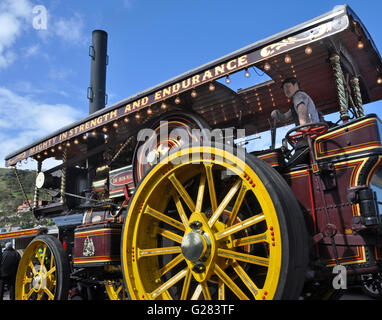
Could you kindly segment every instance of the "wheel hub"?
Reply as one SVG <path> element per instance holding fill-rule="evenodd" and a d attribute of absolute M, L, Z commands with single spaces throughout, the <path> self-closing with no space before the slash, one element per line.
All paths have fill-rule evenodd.
<path fill-rule="evenodd" d="M 48 280 L 46 274 L 42 269 L 40 272 L 39 272 L 33 277 L 32 282 L 32 287 L 35 292 L 39 292 L 40 290 L 44 290 L 47 286 L 47 282 Z"/>
<path fill-rule="evenodd" d="M 206 239 L 202 234 L 200 231 L 191 231 L 184 236 L 181 243 L 181 249 L 183 254 L 186 259 L 193 262 L 198 260 L 202 258 L 204 255 L 207 249 L 207 243 Z"/>
<path fill-rule="evenodd" d="M 41 283 L 42 283 L 40 274 L 38 274 L 33 278 L 32 283 L 32 285 L 33 289 L 37 292 L 39 291 L 41 287 Z"/>

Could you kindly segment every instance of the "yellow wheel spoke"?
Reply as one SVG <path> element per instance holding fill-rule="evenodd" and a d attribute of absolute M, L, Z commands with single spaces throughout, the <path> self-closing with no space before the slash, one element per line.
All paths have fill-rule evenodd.
<path fill-rule="evenodd" d="M 257 295 L 259 290 L 257 286 L 256 286 L 248 275 L 242 267 L 235 261 L 234 262 L 232 265 L 232 266 L 234 270 L 238 275 L 246 286 L 250 291 L 254 297 Z"/>
<path fill-rule="evenodd" d="M 151 256 L 164 255 L 169 254 L 180 253 L 181 251 L 181 247 L 179 246 L 175 246 L 171 247 L 156 248 L 146 249 L 142 249 L 138 248 L 138 258 L 146 257 Z"/>
<path fill-rule="evenodd" d="M 41 265 L 44 265 L 44 261 L 46 253 L 47 246 L 45 244 L 43 247 L 43 251 L 41 255 L 38 251 L 37 256 L 39 261 Z"/>
<path fill-rule="evenodd" d="M 200 296 L 200 295 L 202 292 L 202 288 L 201 284 L 198 284 L 198 285 L 195 290 L 191 298 L 191 300 L 198 300 Z"/>
<path fill-rule="evenodd" d="M 178 255 L 159 270 L 159 272 L 161 276 L 168 272 L 169 271 L 177 265 L 182 261 L 185 259 L 181 253 Z"/>
<path fill-rule="evenodd" d="M 25 276 L 23 280 L 23 282 L 24 284 L 31 283 L 33 279 L 31 278 L 29 278 Z"/>
<path fill-rule="evenodd" d="M 253 264 L 255 264 L 267 267 L 269 266 L 269 259 L 267 258 L 262 257 L 248 254 L 230 250 L 223 249 L 219 248 L 217 253 L 219 257 L 227 258 L 235 260 L 239 260 L 245 262 Z"/>
<path fill-rule="evenodd" d="M 190 285 L 192 277 L 192 274 L 190 269 L 188 269 L 185 277 L 184 284 L 183 283 L 182 291 L 181 295 L 180 300 L 186 300 L 188 295 Z"/>
<path fill-rule="evenodd" d="M 54 265 L 54 258 L 53 254 L 51 254 L 50 265 L 50 269 L 52 269 Z"/>
<path fill-rule="evenodd" d="M 203 294 L 205 300 L 212 300 L 208 286 L 207 281 L 206 281 L 202 283 L 201 282 L 201 286 Z"/>
<path fill-rule="evenodd" d="M 158 234 L 166 238 L 175 241 L 173 242 L 181 243 L 182 239 L 182 237 L 168 230 L 161 228 L 158 229 Z"/>
<path fill-rule="evenodd" d="M 240 300 L 249 300 L 249 299 L 245 294 L 234 282 L 218 265 L 215 265 L 214 271 L 215 273 L 227 286 Z"/>
<path fill-rule="evenodd" d="M 115 291 L 116 295 L 118 296 L 121 291 L 123 288 L 122 284 L 121 286 L 120 284 L 117 289 Z"/>
<path fill-rule="evenodd" d="M 231 211 L 231 214 L 227 223 L 227 226 L 231 226 L 234 222 L 235 221 L 240 208 L 243 201 L 246 193 L 248 190 L 245 184 L 243 182 L 242 184 L 237 197 L 234 205 Z"/>
<path fill-rule="evenodd" d="M 253 244 L 264 242 L 268 242 L 268 240 L 267 233 L 265 232 L 260 234 L 236 239 L 233 242 L 233 247 L 243 246 Z"/>
<path fill-rule="evenodd" d="M 218 240 L 228 236 L 241 230 L 249 227 L 266 219 L 263 213 L 260 213 L 236 224 L 225 229 L 215 234 L 216 239 Z"/>
<path fill-rule="evenodd" d="M 30 290 L 26 295 L 24 299 L 27 300 L 28 300 L 33 293 L 34 291 L 32 287 Z"/>
<path fill-rule="evenodd" d="M 150 294 L 150 295 L 152 299 L 156 299 L 157 297 L 166 291 L 171 287 L 174 285 L 179 281 L 186 276 L 188 269 L 187 267 L 179 272 L 174 276 L 164 283 Z"/>
<path fill-rule="evenodd" d="M 223 200 L 220 204 L 218 208 L 216 210 L 212 215 L 208 223 L 209 223 L 209 226 L 212 227 L 218 219 L 234 196 L 239 189 L 242 182 L 241 179 L 237 179 L 237 180 L 233 186 L 230 190 L 226 195 Z"/>
<path fill-rule="evenodd" d="M 28 264 L 32 271 L 35 276 L 38 272 L 36 270 L 34 265 L 32 261 L 29 261 L 29 264 Z"/>
<path fill-rule="evenodd" d="M 184 225 L 177 220 L 174 219 L 154 209 L 149 206 L 148 205 L 145 211 L 145 214 L 148 214 L 155 218 L 164 222 L 182 231 L 185 231 L 185 229 Z"/>
<path fill-rule="evenodd" d="M 44 292 L 48 295 L 49 299 L 50 300 L 54 300 L 54 296 L 52 292 L 47 288 L 44 288 Z"/>
<path fill-rule="evenodd" d="M 218 300 L 225 300 L 225 286 L 224 282 L 220 279 L 219 278 L 218 287 Z"/>
<path fill-rule="evenodd" d="M 192 212 L 196 211 L 195 210 L 195 204 L 190 196 L 179 180 L 176 178 L 174 174 L 171 174 L 168 179 L 169 179 L 177 192 L 184 201 L 191 211 Z"/>
<path fill-rule="evenodd" d="M 217 208 L 217 203 L 216 194 L 213 176 L 212 171 L 212 164 L 206 164 L 205 167 L 207 182 L 209 191 L 210 199 L 212 210 L 212 212 L 215 212 Z"/>
<path fill-rule="evenodd" d="M 184 210 L 183 206 L 177 193 L 174 193 L 172 196 L 176 206 L 177 210 L 182 222 L 183 222 L 184 227 L 187 228 L 188 224 L 188 219 Z"/>
<path fill-rule="evenodd" d="M 56 267 L 55 266 L 52 268 L 48 270 L 50 271 L 47 271 L 46 275 L 47 277 L 51 275 L 52 273 L 56 271 Z"/>
<path fill-rule="evenodd" d="M 202 207 L 204 195 L 205 186 L 206 182 L 206 176 L 202 173 L 201 175 L 200 182 L 198 190 L 197 199 L 195 209 L 195 211 L 200 212 L 202 211 Z"/>

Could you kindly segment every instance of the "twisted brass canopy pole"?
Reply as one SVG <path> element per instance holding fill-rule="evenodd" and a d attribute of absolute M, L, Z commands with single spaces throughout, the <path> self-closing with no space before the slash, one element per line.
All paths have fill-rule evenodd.
<path fill-rule="evenodd" d="M 359 118 L 360 117 L 364 116 L 364 112 L 362 98 L 359 84 L 359 80 L 357 77 L 353 77 L 350 82 L 352 87 L 353 93 L 355 100 L 355 101 L 357 108 Z"/>
<path fill-rule="evenodd" d="M 340 58 L 337 54 L 333 54 L 330 58 L 330 62 L 332 67 L 336 83 L 337 93 L 340 110 L 340 117 L 344 122 L 348 122 L 347 121 L 350 117 L 348 113 L 348 105 L 345 91 L 344 80 L 343 72 L 341 68 L 340 62 Z"/>

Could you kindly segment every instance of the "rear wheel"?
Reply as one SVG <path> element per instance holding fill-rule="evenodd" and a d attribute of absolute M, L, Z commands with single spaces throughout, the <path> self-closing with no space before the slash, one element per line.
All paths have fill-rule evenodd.
<path fill-rule="evenodd" d="M 145 141 L 139 141 L 136 146 L 134 154 L 133 164 L 133 171 L 134 183 L 137 185 L 155 163 L 156 164 L 158 159 L 172 150 L 183 147 L 188 144 L 192 144 L 207 138 L 208 137 L 204 131 L 205 129 L 209 129 L 208 124 L 199 115 L 183 111 L 181 112 L 177 111 L 165 114 L 152 125 L 152 130 L 149 131 L 150 134 Z"/>
<path fill-rule="evenodd" d="M 304 221 L 298 204 L 290 188 L 277 172 L 262 161 L 247 154 L 243 160 L 234 152 L 224 150 L 224 146 L 191 146 L 173 153 L 152 168 L 138 186 L 129 207 L 123 231 L 121 248 L 124 280 L 132 299 L 268 299 L 296 299 L 300 294 L 304 281 L 308 258 L 308 244 Z"/>
<path fill-rule="evenodd" d="M 67 256 L 60 242 L 57 238 L 47 235 L 40 235 L 35 238 L 28 246 L 25 250 L 19 265 L 16 278 L 16 300 L 65 300 L 68 298 L 69 278 L 69 264 Z"/>

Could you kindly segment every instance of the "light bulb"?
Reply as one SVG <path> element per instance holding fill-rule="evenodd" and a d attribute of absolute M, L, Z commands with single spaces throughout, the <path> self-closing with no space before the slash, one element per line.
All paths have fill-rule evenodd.
<path fill-rule="evenodd" d="M 308 55 L 310 55 L 312 52 L 312 48 L 309 46 L 308 45 L 305 49 L 305 53 Z"/>
<path fill-rule="evenodd" d="M 264 65 L 264 70 L 269 71 L 271 68 L 271 66 L 267 61 Z"/>
<path fill-rule="evenodd" d="M 286 55 L 284 60 L 286 64 L 287 63 L 291 63 L 291 57 L 288 55 Z"/>

